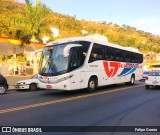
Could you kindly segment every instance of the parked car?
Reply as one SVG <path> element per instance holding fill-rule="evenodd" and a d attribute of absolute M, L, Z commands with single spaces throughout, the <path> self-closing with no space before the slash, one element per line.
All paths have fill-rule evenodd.
<path fill-rule="evenodd" d="M 146 78 L 145 85 L 146 89 L 150 88 L 151 85 L 152 87 L 155 86 L 160 86 L 160 71 L 153 71 L 151 72 L 150 72 Z"/>
<path fill-rule="evenodd" d="M 35 75 L 29 79 L 18 81 L 14 86 L 16 87 L 14 88 L 18 90 L 23 89 L 29 89 L 30 91 L 34 91 L 38 89 L 39 88 L 39 84 L 38 75 Z"/>
<path fill-rule="evenodd" d="M 0 94 L 2 94 L 6 93 L 7 88 L 8 90 L 8 85 L 7 80 L 3 75 L 0 75 Z"/>

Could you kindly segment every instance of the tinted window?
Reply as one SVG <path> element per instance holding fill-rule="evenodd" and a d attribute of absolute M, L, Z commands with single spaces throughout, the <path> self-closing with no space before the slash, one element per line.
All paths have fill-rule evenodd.
<path fill-rule="evenodd" d="M 143 63 L 143 55 L 142 54 L 138 54 L 139 63 Z"/>
<path fill-rule="evenodd" d="M 133 54 L 134 63 L 138 63 L 138 58 L 136 53 Z"/>
<path fill-rule="evenodd" d="M 90 59 L 89 61 L 91 62 L 96 60 L 100 60 L 115 61 L 123 62 L 138 63 L 143 63 L 143 55 L 141 54 L 132 52 L 119 49 L 107 46 L 100 45 L 98 44 L 94 44 L 92 50 L 91 54 Z"/>
<path fill-rule="evenodd" d="M 151 72 L 143 72 L 143 74 L 149 74 Z"/>
<path fill-rule="evenodd" d="M 110 47 L 105 47 L 105 60 L 110 61 L 114 61 L 115 60 L 114 53 L 114 49 Z"/>
<path fill-rule="evenodd" d="M 123 50 L 116 49 L 115 52 L 115 60 L 117 61 L 124 62 Z"/>
<path fill-rule="evenodd" d="M 124 51 L 124 61 L 127 62 L 131 62 L 132 56 L 131 58 L 131 53 L 127 51 Z"/>
<path fill-rule="evenodd" d="M 104 60 L 104 46 L 96 44 L 94 44 L 92 49 L 90 57 L 89 62 L 92 62 L 98 60 Z"/>
<path fill-rule="evenodd" d="M 78 43 L 82 45 L 82 50 L 85 57 L 86 57 L 89 47 L 91 43 L 89 42 L 83 41 L 81 41 Z"/>
<path fill-rule="evenodd" d="M 132 62 L 135 63 L 143 63 L 143 55 L 141 54 L 136 53 L 132 53 Z"/>
<path fill-rule="evenodd" d="M 150 71 L 149 76 L 160 76 L 160 72 L 151 72 Z"/>
<path fill-rule="evenodd" d="M 82 52 L 82 48 L 80 47 L 74 47 L 76 48 L 72 48 L 71 51 L 70 66 L 69 67 L 70 71 L 71 71 L 78 68 L 82 66 L 84 61 L 84 56 Z"/>

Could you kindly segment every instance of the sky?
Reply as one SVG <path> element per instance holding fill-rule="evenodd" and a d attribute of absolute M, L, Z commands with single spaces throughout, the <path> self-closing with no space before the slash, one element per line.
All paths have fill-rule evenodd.
<path fill-rule="evenodd" d="M 124 25 L 129 25 L 133 27 L 135 27 L 139 30 L 143 30 L 143 31 L 152 33 L 153 34 L 160 35 L 160 0 L 42 0 L 40 1 L 55 12 L 67 15 L 71 15 L 72 16 L 76 15 L 76 18 L 79 20 L 83 19 L 91 21 L 98 21 L 98 22 L 102 21 L 111 22 L 115 24 L 121 25 L 126 24 Z M 24 2 L 26 0 L 17 0 L 20 2 Z M 32 3 L 36 2 L 34 1 L 36 0 L 31 0 Z"/>

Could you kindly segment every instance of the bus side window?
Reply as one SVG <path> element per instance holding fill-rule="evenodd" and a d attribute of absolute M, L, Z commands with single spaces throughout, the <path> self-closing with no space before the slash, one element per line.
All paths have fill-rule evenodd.
<path fill-rule="evenodd" d="M 104 47 L 102 45 L 94 44 L 92 49 L 91 54 L 89 59 L 89 63 L 97 60 L 104 60 Z"/>
<path fill-rule="evenodd" d="M 132 63 L 142 63 L 143 61 L 143 56 L 144 55 L 140 56 L 142 54 L 132 53 Z M 141 59 L 141 57 L 142 57 L 142 58 Z"/>
<path fill-rule="evenodd" d="M 141 54 L 138 55 L 139 57 L 140 62 L 138 63 L 143 63 L 143 55 Z"/>
<path fill-rule="evenodd" d="M 110 61 L 114 61 L 114 50 L 110 47 L 105 47 L 106 52 L 105 53 L 105 60 Z"/>
<path fill-rule="evenodd" d="M 137 55 L 139 54 L 134 53 L 134 61 L 135 63 L 139 63 L 139 61 Z"/>
<path fill-rule="evenodd" d="M 82 41 L 78 42 L 80 41 L 76 42 L 77 44 L 81 44 L 82 46 L 83 56 L 84 54 L 84 61 L 87 55 L 88 50 L 91 43 L 92 42 Z"/>
<path fill-rule="evenodd" d="M 70 68 L 69 66 L 70 70 L 71 71 L 80 67 L 84 64 L 83 63 L 84 59 L 83 61 L 84 57 L 83 59 L 82 48 L 80 47 L 75 47 L 77 48 L 72 48 L 71 51 Z"/>
<path fill-rule="evenodd" d="M 143 63 L 143 55 L 141 54 L 136 54 L 136 59 L 137 63 Z"/>
<path fill-rule="evenodd" d="M 130 62 L 133 63 L 134 63 L 134 53 L 130 52 Z"/>
<path fill-rule="evenodd" d="M 125 60 L 123 61 L 128 62 L 133 62 L 131 60 L 131 56 L 130 52 L 127 52 L 126 50 L 124 57 Z"/>
<path fill-rule="evenodd" d="M 123 51 L 122 50 L 116 49 L 115 53 L 115 57 L 116 61 L 118 61 L 123 62 L 124 60 Z"/>

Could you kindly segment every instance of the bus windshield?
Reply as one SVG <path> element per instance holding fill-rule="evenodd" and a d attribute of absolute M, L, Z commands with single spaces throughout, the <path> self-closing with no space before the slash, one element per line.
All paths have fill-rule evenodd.
<path fill-rule="evenodd" d="M 41 58 L 39 74 L 41 75 L 48 76 L 54 76 L 62 74 L 76 69 L 83 65 L 86 55 L 88 51 L 89 45 L 90 47 L 90 42 L 82 41 L 73 41 L 75 42 L 71 42 L 60 44 L 55 45 L 51 46 L 46 46 L 43 51 L 42 57 Z M 70 44 L 78 44 L 82 45 L 81 47 L 71 48 L 70 52 L 69 57 L 64 57 L 64 56 L 63 52 L 65 47 Z"/>
<path fill-rule="evenodd" d="M 64 57 L 63 54 L 63 52 L 64 48 L 68 45 L 66 44 L 61 44 L 63 45 L 51 46 L 45 47 L 43 53 L 40 65 L 40 73 L 43 74 L 49 74 L 54 75 L 58 74 L 62 72 L 65 72 L 67 70 L 68 62 L 68 57 Z"/>

